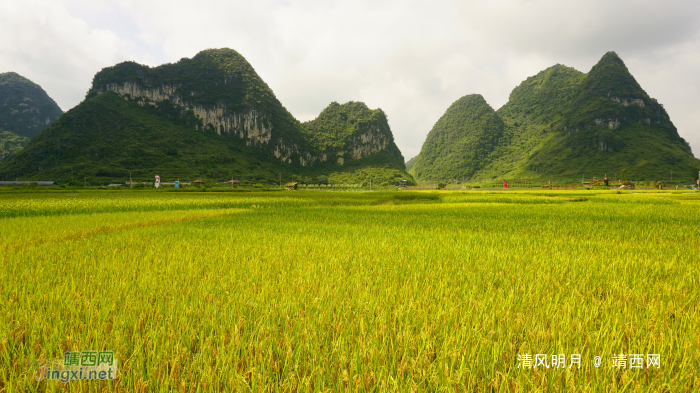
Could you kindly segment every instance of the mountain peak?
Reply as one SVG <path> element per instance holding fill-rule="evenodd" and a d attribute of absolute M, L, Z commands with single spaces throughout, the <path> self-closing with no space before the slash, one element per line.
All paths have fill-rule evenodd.
<path fill-rule="evenodd" d="M 445 179 L 453 177 L 462 178 L 469 178 L 490 162 L 490 155 L 496 148 L 504 135 L 505 126 L 503 121 L 480 94 L 470 94 L 460 98 L 451 105 L 435 124 L 429 133 L 422 147 L 419 159 L 412 159 L 411 169 L 415 171 L 416 175 L 424 179 Z"/>
<path fill-rule="evenodd" d="M 597 64 L 597 65 L 609 63 L 615 63 L 622 66 L 625 66 L 623 60 L 619 57 L 617 53 L 613 51 L 607 51 L 601 58 Z"/>
<path fill-rule="evenodd" d="M 512 91 L 508 102 L 495 113 L 489 114 L 473 109 L 487 106 L 479 95 L 465 96 L 453 103 L 428 134 L 419 156 L 406 165 L 419 180 L 436 180 L 460 177 L 489 180 L 498 178 L 573 179 L 585 172 L 603 176 L 628 167 L 637 179 L 662 179 L 672 170 L 676 173 L 686 173 L 688 168 L 700 166 L 700 161 L 694 158 L 687 144 L 678 134 L 667 113 L 657 101 L 649 97 L 629 71 L 621 58 L 613 51 L 603 55 L 587 74 L 559 64 L 550 67 L 523 81 Z"/>
<path fill-rule="evenodd" d="M 584 81 L 583 88 L 588 94 L 597 96 L 633 98 L 639 99 L 648 98 L 646 93 L 629 71 L 622 59 L 614 52 L 607 52 L 600 60 L 597 64 L 593 66 Z"/>
<path fill-rule="evenodd" d="M 62 110 L 58 106 L 39 85 L 24 77 L 14 72 L 0 73 L 0 128 L 31 139 L 52 122 L 62 115 Z"/>
<path fill-rule="evenodd" d="M 250 179 L 276 179 L 280 173 L 306 175 L 309 182 L 324 182 L 341 172 L 345 183 L 354 183 L 366 177 L 365 169 L 374 168 L 386 179 L 405 178 L 404 160 L 394 141 L 385 113 L 380 109 L 371 110 L 363 103 L 331 104 L 308 130 L 284 108 L 272 91 L 243 56 L 232 48 L 202 50 L 191 58 L 183 58 L 176 62 L 150 67 L 133 62 L 125 62 L 103 69 L 95 75 L 85 100 L 40 136 L 3 166 L 0 178 L 30 176 L 51 174 L 57 179 L 66 179 L 68 165 L 82 168 L 82 176 L 107 180 L 122 177 L 133 170 L 172 176 L 195 176 L 220 180 L 235 170 L 250 174 Z M 124 156 L 137 158 L 123 161 Z M 127 144 L 115 143 L 129 139 Z"/>
<path fill-rule="evenodd" d="M 220 48 L 216 49 L 209 49 L 201 51 L 194 56 L 191 61 L 215 66 L 225 72 L 230 73 L 240 72 L 245 73 L 253 73 L 257 79 L 258 77 L 252 66 L 239 52 L 229 48 Z"/>
<path fill-rule="evenodd" d="M 490 106 L 481 94 L 475 94 L 469 94 L 464 96 L 457 100 L 458 101 L 467 102 L 475 104 L 483 104 L 488 105 Z"/>
<path fill-rule="evenodd" d="M 386 115 L 382 109 L 370 109 L 364 102 L 352 101 L 342 104 L 334 101 L 329 104 L 319 115 L 316 119 L 307 122 L 303 124 L 310 134 L 314 145 L 322 151 L 340 151 L 344 152 L 353 150 L 352 155 L 356 158 L 374 153 L 385 148 L 391 155 L 391 159 L 397 167 L 403 166 L 404 159 L 394 141 Z M 360 148 L 351 148 L 362 140 L 364 145 Z M 342 163 L 353 157 L 343 157 Z"/>
<path fill-rule="evenodd" d="M 38 87 L 38 85 L 26 78 L 20 75 L 15 72 L 6 72 L 4 73 L 0 73 L 0 84 L 15 83 L 26 84 Z"/>
<path fill-rule="evenodd" d="M 482 116 L 482 115 L 495 112 L 494 110 L 488 103 L 481 94 L 470 94 L 462 97 L 457 100 L 448 108 L 447 112 L 454 111 L 456 110 L 462 112 L 469 113 L 474 116 Z"/>

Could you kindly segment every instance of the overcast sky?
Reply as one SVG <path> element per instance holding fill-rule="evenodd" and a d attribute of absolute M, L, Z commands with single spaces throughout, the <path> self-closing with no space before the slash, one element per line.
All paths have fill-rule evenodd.
<path fill-rule="evenodd" d="M 700 156 L 700 0 L 500 0 L 476 1 L 352 0 L 342 1 L 320 0 L 190 1 L 168 0 L 34 0 L 0 2 L 0 72 L 14 71 L 40 84 L 65 112 L 80 102 L 89 88 L 95 72 L 128 59 L 153 66 L 191 56 L 204 49 L 226 47 L 235 49 L 248 60 L 286 108 L 301 121 L 313 119 L 331 102 L 363 101 L 371 108 L 381 108 L 386 112 L 398 145 L 406 159 L 418 154 L 428 132 L 450 104 L 463 95 L 481 93 L 495 110 L 505 104 L 511 90 L 526 78 L 558 62 L 587 73 L 606 51 L 616 51 L 648 94 L 663 103 L 682 137 L 689 141 L 696 156 Z"/>

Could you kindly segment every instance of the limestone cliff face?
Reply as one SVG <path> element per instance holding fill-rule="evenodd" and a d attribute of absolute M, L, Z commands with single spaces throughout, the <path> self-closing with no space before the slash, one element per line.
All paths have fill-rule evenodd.
<path fill-rule="evenodd" d="M 645 107 L 644 101 L 642 99 L 634 98 L 629 99 L 616 97 L 612 97 L 611 100 L 620 104 L 624 106 L 625 107 L 627 107 L 631 105 L 636 105 L 641 107 Z"/>
<path fill-rule="evenodd" d="M 262 146 L 268 144 L 272 138 L 272 129 L 270 117 L 254 109 L 241 113 L 230 111 L 224 103 L 219 103 L 213 106 L 206 106 L 196 103 L 191 103 L 181 97 L 177 92 L 178 86 L 165 85 L 146 88 L 130 82 L 126 82 L 122 84 L 114 83 L 107 84 L 98 91 L 108 90 L 113 91 L 128 100 L 135 100 L 141 106 L 149 105 L 156 106 L 166 100 L 175 105 L 193 111 L 195 116 L 201 120 L 203 129 L 209 126 L 219 134 L 234 134 L 245 140 L 248 145 Z M 195 127 L 199 130 L 200 126 Z"/>
<path fill-rule="evenodd" d="M 333 162 L 341 166 L 350 161 L 367 157 L 393 145 L 393 137 L 377 124 L 368 125 L 364 131 L 349 135 L 339 149 L 309 149 L 303 150 L 295 143 L 279 138 L 273 139 L 273 127 L 271 117 L 267 114 L 252 108 L 247 111 L 237 113 L 221 102 L 211 106 L 190 102 L 178 93 L 179 85 L 166 85 L 146 87 L 130 82 L 120 83 L 110 83 L 96 89 L 98 94 L 107 91 L 113 91 L 127 100 L 133 100 L 141 106 L 151 105 L 156 107 L 165 101 L 192 112 L 201 121 L 201 125 L 195 125 L 195 129 L 200 130 L 210 127 L 219 135 L 230 134 L 245 140 L 247 145 L 265 148 L 276 158 L 285 163 L 292 164 L 295 158 L 301 166 L 309 166 L 318 163 L 329 162 L 329 156 L 334 157 Z"/>
<path fill-rule="evenodd" d="M 375 125 L 369 131 L 349 137 L 346 142 L 346 149 L 336 150 L 329 153 L 336 157 L 336 161 L 338 165 L 344 165 L 345 162 L 364 158 L 388 148 L 394 142 L 390 138 L 380 132 L 379 126 Z"/>
<path fill-rule="evenodd" d="M 206 105 L 189 100 L 178 92 L 182 86 L 177 85 L 144 86 L 131 82 L 123 83 L 109 83 L 102 86 L 97 86 L 92 89 L 99 94 L 105 91 L 113 91 L 129 101 L 134 101 L 141 106 L 157 106 L 165 101 L 186 110 L 190 110 L 201 123 L 194 126 L 196 130 L 210 129 L 220 135 L 227 134 L 243 139 L 247 145 L 262 148 L 281 161 L 290 164 L 295 162 L 303 166 L 309 166 L 316 162 L 326 162 L 326 155 L 317 153 L 310 149 L 300 149 L 299 145 L 279 135 L 273 136 L 273 119 L 269 114 L 254 108 L 235 112 L 226 102 L 221 101 L 211 105 Z M 192 90 L 189 97 L 193 97 L 198 94 Z"/>
<path fill-rule="evenodd" d="M 378 125 L 374 125 L 366 132 L 351 138 L 349 145 L 352 149 L 349 153 L 352 159 L 358 159 L 363 158 L 387 148 L 394 141 L 386 135 L 380 132 Z"/>
<path fill-rule="evenodd" d="M 88 98 L 109 91 L 114 92 L 128 101 L 132 101 L 143 107 L 152 106 L 156 108 L 165 103 L 178 108 L 183 116 L 189 112 L 197 120 L 193 127 L 199 131 L 210 131 L 239 138 L 248 146 L 261 149 L 283 163 L 307 167 L 344 165 L 351 161 L 364 158 L 388 148 L 398 152 L 384 115 L 375 119 L 363 119 L 352 132 L 346 132 L 347 124 L 334 124 L 341 129 L 333 130 L 325 127 L 321 132 L 304 127 L 281 105 L 269 88 L 242 57 L 233 50 L 207 50 L 190 59 L 182 59 L 179 63 L 152 68 L 131 62 L 123 63 L 103 70 L 95 76 Z M 328 144 L 329 137 L 334 143 Z"/>
<path fill-rule="evenodd" d="M 337 165 L 345 165 L 350 162 L 368 157 L 385 150 L 391 153 L 396 160 L 403 168 L 403 158 L 395 143 L 385 114 L 381 109 L 371 110 L 362 102 L 349 102 L 343 105 L 333 102 L 314 120 L 304 123 L 304 125 L 311 133 L 316 146 L 327 155 L 322 158 L 331 157 Z"/>

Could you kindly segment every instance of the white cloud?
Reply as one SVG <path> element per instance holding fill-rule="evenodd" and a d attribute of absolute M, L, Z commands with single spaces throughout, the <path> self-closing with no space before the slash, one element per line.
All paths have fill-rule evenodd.
<path fill-rule="evenodd" d="M 103 67 L 128 59 L 124 44 L 116 32 L 100 29 L 89 29 L 86 22 L 68 13 L 65 6 L 51 1 L 35 1 L 30 0 L 19 2 L 0 2 L 0 36 L 4 37 L 0 42 L 0 72 L 14 71 L 41 85 L 63 110 L 67 110 L 82 100 L 91 82 L 93 75 Z"/>
<path fill-rule="evenodd" d="M 66 1 L 35 1 L 0 5 L 0 33 L 12 39 L 0 41 L 0 71 L 13 70 L 41 84 L 65 110 L 81 101 L 95 71 L 129 58 L 151 66 L 192 56 L 205 48 L 230 47 L 244 55 L 287 108 L 301 121 L 313 118 L 332 101 L 364 101 L 372 108 L 380 107 L 386 111 L 399 146 L 407 159 L 418 153 L 428 131 L 453 101 L 466 94 L 479 93 L 496 109 L 506 102 L 510 91 L 524 79 L 558 62 L 587 72 L 607 50 L 616 50 L 648 93 L 664 104 L 681 135 L 691 143 L 696 154 L 700 155 L 700 136 L 696 129 L 700 116 L 693 110 L 700 105 L 700 91 L 692 81 L 700 63 L 700 3 L 691 0 L 643 1 L 617 0 L 517 0 L 477 1 L 357 0 L 349 2 L 312 0 L 228 1 L 129 0 L 103 1 L 70 0 Z"/>

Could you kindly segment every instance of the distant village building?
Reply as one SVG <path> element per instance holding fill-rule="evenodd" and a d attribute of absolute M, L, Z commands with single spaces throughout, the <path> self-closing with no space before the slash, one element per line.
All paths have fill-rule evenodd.
<path fill-rule="evenodd" d="M 297 190 L 298 183 L 296 182 L 288 182 L 290 183 L 286 183 L 285 186 L 286 190 Z"/>
<path fill-rule="evenodd" d="M 241 184 L 240 180 L 232 179 L 234 180 L 228 180 L 230 181 L 226 182 L 234 188 L 238 188 L 240 185 Z"/>
<path fill-rule="evenodd" d="M 199 179 L 193 182 L 195 186 L 200 187 L 201 187 L 206 183 L 203 180 Z"/>

